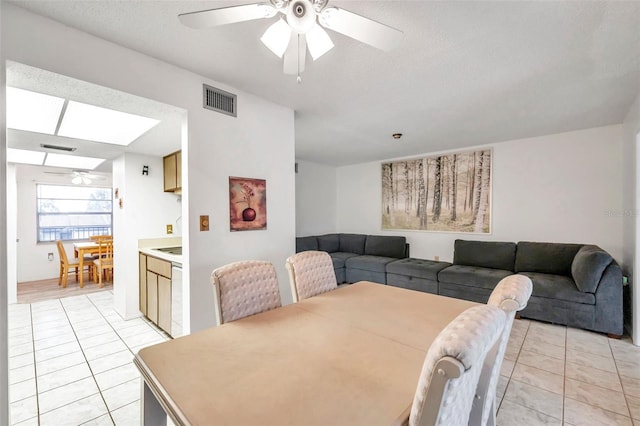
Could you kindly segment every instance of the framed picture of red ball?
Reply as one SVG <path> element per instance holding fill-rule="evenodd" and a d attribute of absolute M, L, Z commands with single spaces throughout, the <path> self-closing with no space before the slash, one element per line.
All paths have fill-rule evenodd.
<path fill-rule="evenodd" d="M 261 230 L 267 229 L 266 181 L 263 179 L 259 179 L 235 177 L 229 177 L 230 221 L 230 231 Z"/>

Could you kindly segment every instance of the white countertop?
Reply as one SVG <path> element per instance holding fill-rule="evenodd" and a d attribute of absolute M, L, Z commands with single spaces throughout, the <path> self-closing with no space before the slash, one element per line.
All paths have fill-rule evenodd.
<path fill-rule="evenodd" d="M 160 259 L 169 261 L 176 264 L 182 264 L 182 256 L 168 253 L 161 251 L 157 250 L 154 248 L 139 248 L 139 251 L 144 254 L 155 257 Z"/>
<path fill-rule="evenodd" d="M 182 256 L 168 253 L 156 249 L 160 248 L 175 247 L 182 246 L 182 237 L 168 237 L 166 238 L 142 239 L 138 242 L 140 252 L 160 259 L 169 261 L 173 263 L 182 265 Z"/>

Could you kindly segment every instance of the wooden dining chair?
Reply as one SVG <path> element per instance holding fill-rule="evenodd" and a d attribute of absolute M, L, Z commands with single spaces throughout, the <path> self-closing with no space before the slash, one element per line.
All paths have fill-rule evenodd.
<path fill-rule="evenodd" d="M 523 275 L 510 275 L 500 281 L 491 294 L 487 305 L 496 306 L 504 311 L 506 315 L 506 323 L 502 334 L 487 356 L 479 382 L 468 425 L 496 426 L 496 390 L 500 372 L 516 312 L 525 308 L 532 293 L 533 286 L 530 278 Z"/>
<path fill-rule="evenodd" d="M 102 239 L 98 246 L 98 256 L 93 261 L 93 270 L 94 282 L 99 284 L 99 287 L 103 288 L 103 277 L 108 280 L 112 280 L 114 264 L 113 263 L 113 239 Z"/>
<path fill-rule="evenodd" d="M 74 269 L 76 282 L 78 281 L 79 267 L 79 263 L 78 259 L 74 259 L 70 261 L 68 257 L 65 249 L 63 244 L 61 240 L 57 240 L 56 243 L 58 251 L 60 263 L 58 285 L 62 285 L 63 288 L 66 288 L 68 280 L 69 271 Z M 91 274 L 91 263 L 89 262 L 84 264 L 89 272 Z M 85 271 L 81 271 L 82 274 Z"/>
<path fill-rule="evenodd" d="M 232 263 L 216 269 L 211 273 L 211 282 L 214 288 L 214 300 L 216 307 L 216 316 L 219 325 L 259 313 L 280 307 L 281 305 L 278 281 L 275 268 L 270 262 L 264 261 L 251 260 Z"/>
<path fill-rule="evenodd" d="M 506 317 L 502 309 L 489 305 L 479 305 L 468 309 L 459 315 L 443 329 L 432 343 L 427 353 L 419 379 L 413 403 L 395 420 L 394 425 L 424 426 L 467 426 L 475 393 L 485 358 L 503 331 Z"/>
<path fill-rule="evenodd" d="M 288 257 L 286 262 L 291 288 L 294 303 L 299 301 L 337 288 L 337 282 L 332 260 L 328 253 L 323 251 L 304 251 Z"/>

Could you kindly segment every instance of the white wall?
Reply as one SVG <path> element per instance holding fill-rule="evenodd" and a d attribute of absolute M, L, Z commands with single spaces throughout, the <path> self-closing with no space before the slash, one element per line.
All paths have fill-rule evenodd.
<path fill-rule="evenodd" d="M 639 255 L 637 246 L 640 235 L 640 185 L 638 185 L 638 169 L 640 165 L 640 150 L 638 146 L 640 142 L 640 94 L 636 99 L 623 123 L 624 131 L 624 210 L 624 246 L 623 267 L 625 272 L 629 277 L 632 299 L 632 336 L 634 344 L 640 345 L 640 293 L 639 284 L 634 278 L 634 271 L 638 269 Z"/>
<path fill-rule="evenodd" d="M 622 127 L 617 125 L 586 130 L 493 144 L 492 234 L 487 236 L 473 234 L 406 231 L 381 231 L 381 179 L 380 162 L 362 164 L 337 168 L 338 231 L 387 235 L 405 235 L 411 246 L 411 256 L 429 259 L 439 256 L 441 260 L 452 261 L 454 239 L 508 241 L 534 241 L 590 243 L 599 245 L 618 260 L 622 260 L 622 218 L 619 213 L 622 208 L 622 173 L 621 169 Z"/>
<path fill-rule="evenodd" d="M 0 424 L 9 424 L 8 393 L 8 310 L 7 288 L 8 286 L 7 265 L 7 197 L 0 197 Z M 6 137 L 6 83 L 5 50 L 6 38 L 0 34 L 0 188 L 7 188 Z M 2 3 L 0 3 L 0 27 L 4 20 Z"/>
<path fill-rule="evenodd" d="M 316 235 L 335 232 L 337 208 L 336 201 L 336 167 L 305 161 L 298 160 L 298 171 L 295 176 L 296 196 L 296 236 Z"/>
<path fill-rule="evenodd" d="M 17 226 L 7 226 L 7 248 L 9 249 L 7 253 L 7 296 L 9 304 L 16 303 L 17 299 L 17 250 L 18 246 L 17 239 Z M 18 194 L 17 189 L 17 183 L 16 166 L 13 164 L 7 164 L 7 189 L 6 193 L 7 203 L 7 224 L 16 224 L 18 215 L 17 198 Z"/>
<path fill-rule="evenodd" d="M 291 300 L 284 261 L 295 249 L 294 115 L 293 111 L 187 71 L 25 11 L 2 1 L 2 37 L 6 59 L 183 108 L 188 114 L 188 146 L 183 145 L 183 163 L 187 161 L 189 193 L 182 197 L 188 204 L 189 218 L 183 224 L 194 224 L 183 232 L 183 242 L 189 257 L 189 269 L 184 276 L 190 280 L 191 328 L 194 332 L 214 324 L 212 289 L 209 280 L 212 269 L 231 261 L 251 258 L 269 260 L 276 266 L 285 303 Z M 228 207 L 228 175 L 267 179 L 268 231 L 229 233 Z M 202 83 L 213 85 L 238 95 L 238 118 L 202 109 Z M 196 227 L 199 215 L 210 215 L 211 232 L 199 232 Z"/>
<path fill-rule="evenodd" d="M 138 239 L 167 237 L 165 225 L 170 224 L 176 229 L 176 221 L 182 214 L 182 205 L 177 195 L 163 192 L 163 158 L 127 153 L 113 161 L 113 188 L 118 188 L 119 196 L 124 201 L 121 209 L 118 204 L 118 200 L 114 200 L 113 230 L 114 240 L 114 268 L 117 277 L 114 282 L 114 302 L 117 310 L 126 320 L 140 315 L 139 300 Z M 149 175 L 141 175 L 143 165 L 149 165 Z M 119 287 L 116 293 L 115 286 Z"/>
<path fill-rule="evenodd" d="M 20 213 L 17 217 L 17 222 L 13 221 L 11 216 L 8 217 L 9 232 L 17 230 L 17 254 L 15 258 L 17 269 L 17 282 L 23 282 L 55 278 L 59 276 L 59 256 L 55 243 L 37 243 L 36 185 L 40 183 L 47 184 L 57 184 L 70 185 L 70 177 L 52 175 L 45 176 L 40 169 L 22 165 L 15 165 L 17 189 L 17 209 Z M 68 257 L 73 255 L 73 243 L 68 241 L 65 245 Z M 111 183 L 108 179 L 96 185 L 110 187 Z M 53 261 L 48 261 L 48 253 L 54 253 Z"/>

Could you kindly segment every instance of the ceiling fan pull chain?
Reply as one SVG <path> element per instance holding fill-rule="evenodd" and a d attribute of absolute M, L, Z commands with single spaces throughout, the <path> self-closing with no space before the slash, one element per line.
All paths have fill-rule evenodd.
<path fill-rule="evenodd" d="M 300 68 L 300 47 L 299 49 L 300 43 L 300 37 L 301 37 L 300 33 L 297 34 L 298 40 L 297 47 L 298 45 L 297 54 L 297 83 L 299 84 L 301 83 Z"/>

